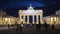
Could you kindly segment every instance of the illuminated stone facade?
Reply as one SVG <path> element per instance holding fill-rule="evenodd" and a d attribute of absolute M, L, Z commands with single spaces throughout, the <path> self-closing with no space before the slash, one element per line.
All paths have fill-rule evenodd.
<path fill-rule="evenodd" d="M 7 24 L 11 25 L 16 23 L 18 19 L 17 17 L 13 17 L 13 16 L 6 15 L 6 12 L 2 11 L 0 11 L 0 25 L 9 25 Z"/>
<path fill-rule="evenodd" d="M 60 24 L 60 10 L 56 11 L 56 14 L 55 15 L 51 15 L 46 17 L 45 20 L 47 24 Z"/>
<path fill-rule="evenodd" d="M 4 17 L 0 17 L 0 25 L 9 25 L 7 24 L 12 25 L 16 23 L 17 23 L 18 18 L 9 16 L 7 17 L 8 16 Z"/>
<path fill-rule="evenodd" d="M 60 16 L 58 15 L 50 15 L 52 16 L 47 16 L 45 19 L 46 23 L 49 24 L 60 24 Z"/>
<path fill-rule="evenodd" d="M 33 8 L 30 4 L 30 8 L 29 6 L 27 10 L 19 10 L 18 14 L 19 12 L 19 19 L 18 23 L 21 24 L 21 23 L 26 24 L 32 24 L 30 23 L 35 24 L 39 24 L 40 21 L 42 25 L 44 23 L 41 21 L 43 17 L 43 11 L 41 10 L 34 10 L 34 6 Z M 34 20 L 35 17 L 33 16 L 36 16 L 36 22 L 34 21 L 35 19 Z M 32 20 L 30 20 L 30 15 L 31 17 Z M 24 18 L 28 17 L 27 18 L 27 19 Z M 39 17 L 38 18 L 38 16 L 39 16 Z M 23 17 L 23 18 L 22 19 L 22 17 Z M 26 20 L 27 20 L 27 21 L 26 22 Z"/>
<path fill-rule="evenodd" d="M 17 23 L 18 18 L 10 16 L 6 16 L 8 17 L 3 17 L 3 24 L 5 25 L 9 25 L 7 24 L 12 25 L 16 23 Z"/>

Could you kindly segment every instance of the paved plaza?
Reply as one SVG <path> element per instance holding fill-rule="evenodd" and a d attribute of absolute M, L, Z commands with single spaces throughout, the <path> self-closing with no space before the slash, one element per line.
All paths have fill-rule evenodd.
<path fill-rule="evenodd" d="M 16 31 L 16 27 L 10 27 L 8 30 L 8 27 L 0 27 L 0 34 L 60 34 L 60 29 L 57 29 L 53 30 L 49 28 L 47 29 L 49 30 L 44 30 L 44 28 L 40 28 L 42 29 L 38 32 L 37 32 L 35 27 L 33 27 L 21 28 L 23 29 L 22 32 L 17 31 L 19 32 Z"/>

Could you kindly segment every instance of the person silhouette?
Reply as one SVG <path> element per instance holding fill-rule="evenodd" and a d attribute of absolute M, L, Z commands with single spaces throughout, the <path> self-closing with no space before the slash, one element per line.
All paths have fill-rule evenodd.
<path fill-rule="evenodd" d="M 54 24 L 52 24 L 52 30 L 56 29 L 54 28 Z"/>
<path fill-rule="evenodd" d="M 8 23 L 8 28 L 9 30 L 10 26 Z"/>
<path fill-rule="evenodd" d="M 44 26 L 44 27 L 46 31 L 48 26 L 46 22 L 45 21 Z"/>
<path fill-rule="evenodd" d="M 39 23 L 40 24 L 36 24 L 36 31 L 39 32 L 41 28 L 41 24 Z"/>
<path fill-rule="evenodd" d="M 54 24 L 53 24 L 52 25 L 52 30 L 55 30 L 55 26 L 54 28 L 55 21 Z"/>
<path fill-rule="evenodd" d="M 20 24 L 20 32 L 22 32 L 22 26 Z"/>
<path fill-rule="evenodd" d="M 16 29 L 16 34 L 18 34 L 19 28 L 19 24 L 16 24 L 17 28 Z"/>

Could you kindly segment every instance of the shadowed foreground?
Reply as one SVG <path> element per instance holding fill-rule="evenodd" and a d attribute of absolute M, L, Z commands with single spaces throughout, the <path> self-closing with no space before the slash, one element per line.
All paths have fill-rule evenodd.
<path fill-rule="evenodd" d="M 60 34 L 60 30 L 54 30 L 54 31 L 50 29 L 47 30 L 47 31 L 43 29 L 40 29 L 42 30 L 38 32 L 34 29 L 36 28 L 31 28 L 33 27 L 29 28 L 23 28 L 23 31 L 21 32 L 18 31 L 17 33 L 16 28 L 8 29 L 0 31 L 0 34 Z"/>

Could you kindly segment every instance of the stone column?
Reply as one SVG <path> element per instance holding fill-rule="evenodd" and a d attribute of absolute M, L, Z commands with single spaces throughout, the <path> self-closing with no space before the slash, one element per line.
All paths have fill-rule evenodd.
<path fill-rule="evenodd" d="M 43 18 L 43 14 L 41 12 L 40 16 L 40 20 L 41 24 L 44 24 L 43 20 L 42 22 Z"/>
<path fill-rule="evenodd" d="M 42 14 L 41 12 L 40 17 L 42 20 Z"/>
<path fill-rule="evenodd" d="M 27 15 L 27 24 L 29 24 L 29 15 Z"/>
<path fill-rule="evenodd" d="M 23 24 L 25 24 L 25 15 L 23 15 Z"/>
<path fill-rule="evenodd" d="M 38 24 L 39 24 L 38 21 L 38 15 L 36 15 L 37 23 Z"/>
<path fill-rule="evenodd" d="M 17 24 L 21 24 L 21 22 L 22 18 L 21 20 L 22 15 L 22 11 L 20 9 L 19 11 L 19 19 Z"/>
<path fill-rule="evenodd" d="M 21 19 L 21 14 L 20 16 L 20 21 Z"/>
<path fill-rule="evenodd" d="M 33 16 L 33 25 L 34 23 L 34 14 Z"/>
<path fill-rule="evenodd" d="M 18 22 L 17 23 L 17 24 L 21 24 L 21 18 L 22 14 L 21 16 L 20 14 Z"/>

